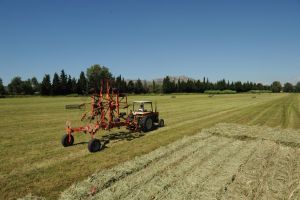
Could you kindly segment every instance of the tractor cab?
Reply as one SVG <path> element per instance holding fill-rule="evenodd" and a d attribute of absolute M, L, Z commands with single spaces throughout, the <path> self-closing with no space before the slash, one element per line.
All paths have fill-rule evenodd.
<path fill-rule="evenodd" d="M 133 101 L 133 115 L 146 115 L 154 112 L 153 111 L 152 101 Z"/>

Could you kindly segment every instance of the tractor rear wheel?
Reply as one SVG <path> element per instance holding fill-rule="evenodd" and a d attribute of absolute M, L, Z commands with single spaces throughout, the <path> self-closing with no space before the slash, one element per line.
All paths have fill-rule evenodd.
<path fill-rule="evenodd" d="M 159 127 L 164 127 L 164 121 L 165 120 L 161 119 L 159 121 L 159 125 L 158 123 Z"/>
<path fill-rule="evenodd" d="M 95 139 L 91 139 L 88 144 L 88 150 L 93 153 L 94 152 L 100 151 L 101 147 L 101 143 L 99 139 L 93 138 Z"/>
<path fill-rule="evenodd" d="M 152 130 L 153 126 L 153 121 L 151 117 L 144 117 L 141 121 L 141 128 L 143 132 L 147 132 Z"/>
<path fill-rule="evenodd" d="M 73 134 L 72 136 L 71 134 L 69 139 L 69 134 L 64 134 L 61 140 L 62 145 L 65 147 L 67 147 L 73 145 L 74 141 L 74 139 Z"/>

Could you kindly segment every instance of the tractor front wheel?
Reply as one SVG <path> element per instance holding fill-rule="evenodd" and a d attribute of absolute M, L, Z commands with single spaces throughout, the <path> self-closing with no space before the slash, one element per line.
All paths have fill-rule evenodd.
<path fill-rule="evenodd" d="M 71 134 L 69 139 L 69 134 L 64 134 L 61 140 L 62 145 L 65 147 L 72 146 L 74 142 L 74 139 L 73 134 L 72 136 Z"/>
<path fill-rule="evenodd" d="M 161 119 L 159 121 L 159 125 L 158 123 L 159 127 L 164 127 L 164 121 L 165 120 Z"/>
<path fill-rule="evenodd" d="M 94 152 L 100 151 L 101 147 L 101 143 L 99 139 L 93 138 L 95 139 L 91 139 L 88 144 L 88 150 L 93 153 Z"/>

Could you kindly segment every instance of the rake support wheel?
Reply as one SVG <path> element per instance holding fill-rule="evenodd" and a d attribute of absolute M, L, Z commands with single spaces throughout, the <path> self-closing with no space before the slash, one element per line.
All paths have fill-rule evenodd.
<path fill-rule="evenodd" d="M 73 135 L 70 135 L 70 139 L 68 134 L 64 134 L 61 140 L 62 145 L 65 147 L 72 146 L 74 142 L 74 138 Z"/>
<path fill-rule="evenodd" d="M 88 150 L 93 153 L 101 150 L 101 145 L 102 147 L 100 140 L 95 138 L 94 138 L 90 140 L 88 144 Z"/>

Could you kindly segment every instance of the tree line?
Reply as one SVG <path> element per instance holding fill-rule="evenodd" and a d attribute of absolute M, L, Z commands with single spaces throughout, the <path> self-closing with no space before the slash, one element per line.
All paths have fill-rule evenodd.
<path fill-rule="evenodd" d="M 17 95 L 21 94 L 28 95 L 38 94 L 43 95 L 65 95 L 74 94 L 85 95 L 96 92 L 99 92 L 101 80 L 106 79 L 111 80 L 111 84 L 122 92 L 139 94 L 146 93 L 203 93 L 209 90 L 221 90 L 219 91 L 229 90 L 239 92 L 248 92 L 254 90 L 260 91 L 285 92 L 300 92 L 300 81 L 295 85 L 287 82 L 283 86 L 279 81 L 275 81 L 270 85 L 264 85 L 260 83 L 248 82 L 243 82 L 239 81 L 235 82 L 226 81 L 225 79 L 215 82 L 210 82 L 209 79 L 204 77 L 202 80 L 194 80 L 190 79 L 184 80 L 173 80 L 168 76 L 163 78 L 162 82 L 154 81 L 151 82 L 143 81 L 139 79 L 135 81 L 131 80 L 126 80 L 120 75 L 114 78 L 107 67 L 96 64 L 86 69 L 86 73 L 81 72 L 78 79 L 67 74 L 62 70 L 58 73 L 54 73 L 52 79 L 49 74 L 45 74 L 42 81 L 39 83 L 35 77 L 23 81 L 19 76 L 13 78 L 6 88 L 4 86 L 0 77 L 0 96 L 7 95 Z"/>
<path fill-rule="evenodd" d="M 165 93 L 172 93 L 176 92 L 181 93 L 181 92 L 190 93 L 203 93 L 208 90 L 218 90 L 222 91 L 227 90 L 236 91 L 237 93 L 253 91 L 270 91 L 275 93 L 284 92 L 300 92 L 300 81 L 295 86 L 288 82 L 283 85 L 278 81 L 274 81 L 271 85 L 264 85 L 261 83 L 257 83 L 246 81 L 248 82 L 240 82 L 242 81 L 233 82 L 227 81 L 223 79 L 214 83 L 209 81 L 205 76 L 202 81 L 200 80 L 192 80 L 188 79 L 187 81 L 183 81 L 179 80 L 177 82 L 174 80 L 172 81 L 169 76 L 168 76 L 163 79 L 162 91 Z"/>

